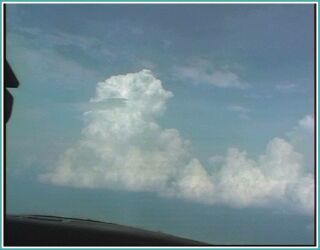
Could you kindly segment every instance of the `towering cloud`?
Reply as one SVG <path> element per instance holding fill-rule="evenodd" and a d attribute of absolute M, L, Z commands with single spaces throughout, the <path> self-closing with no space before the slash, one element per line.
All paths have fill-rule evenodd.
<path fill-rule="evenodd" d="M 180 169 L 187 163 L 187 148 L 188 142 L 181 138 L 178 131 L 174 129 L 162 129 L 156 122 L 156 118 L 164 112 L 167 99 L 172 97 L 172 93 L 163 89 L 161 82 L 153 77 L 150 71 L 144 70 L 138 73 L 111 77 L 104 82 L 98 83 L 95 96 L 90 101 L 90 110 L 84 113 L 85 126 L 79 139 L 72 148 L 68 149 L 61 158 L 56 168 L 49 174 L 42 176 L 42 179 L 61 185 L 70 185 L 78 187 L 101 187 L 118 188 L 139 191 L 143 190 L 154 191 L 161 191 L 168 188 Z"/>
<path fill-rule="evenodd" d="M 57 164 L 50 172 L 40 176 L 41 180 L 54 184 L 77 187 L 120 189 L 132 191 L 144 191 L 155 192 L 163 196 L 170 196 L 208 204 L 221 203 L 237 207 L 256 206 L 270 206 L 274 204 L 287 204 L 307 213 L 313 212 L 313 176 L 303 168 L 303 158 L 301 154 L 295 151 L 294 146 L 284 139 L 275 138 L 267 145 L 265 154 L 261 155 L 257 161 L 248 158 L 247 153 L 236 148 L 229 148 L 225 156 L 220 156 L 219 161 L 213 161 L 206 167 L 195 157 L 191 155 L 188 141 L 184 140 L 176 129 L 163 129 L 157 122 L 157 118 L 164 113 L 167 100 L 174 95 L 163 88 L 161 81 L 155 78 L 150 70 L 143 70 L 137 73 L 114 76 L 97 84 L 95 96 L 89 101 L 88 110 L 83 113 L 85 124 L 80 137 L 73 146 L 64 152 Z M 300 126 L 309 127 L 309 117 L 300 122 Z"/>

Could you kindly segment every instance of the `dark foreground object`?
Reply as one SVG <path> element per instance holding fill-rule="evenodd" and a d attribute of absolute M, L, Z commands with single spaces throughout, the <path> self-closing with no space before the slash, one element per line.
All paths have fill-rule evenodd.
<path fill-rule="evenodd" d="M 7 215 L 5 221 L 4 242 L 4 246 L 209 246 L 205 243 L 199 242 L 182 238 L 176 237 L 161 233 L 143 230 L 111 223 L 106 223 L 97 221 L 51 216 L 27 215 Z"/>

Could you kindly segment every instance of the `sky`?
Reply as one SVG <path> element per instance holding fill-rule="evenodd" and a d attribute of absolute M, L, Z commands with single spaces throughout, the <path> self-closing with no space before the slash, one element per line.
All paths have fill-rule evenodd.
<path fill-rule="evenodd" d="M 216 244 L 313 244 L 314 158 L 313 154 L 314 120 L 314 46 L 313 5 L 271 5 L 232 5 L 220 4 L 198 5 L 58 5 L 8 5 L 7 12 L 7 58 L 20 81 L 20 87 L 11 91 L 15 98 L 13 114 L 7 128 L 7 209 L 9 213 L 51 214 L 103 220 L 163 232 Z"/>

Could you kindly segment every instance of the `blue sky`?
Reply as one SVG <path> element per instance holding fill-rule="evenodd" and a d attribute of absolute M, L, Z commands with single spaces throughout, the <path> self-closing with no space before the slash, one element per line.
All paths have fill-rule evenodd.
<path fill-rule="evenodd" d="M 225 244 L 312 243 L 313 147 L 313 5 L 208 5 L 9 5 L 7 12 L 7 50 L 8 59 L 21 83 L 19 89 L 11 91 L 15 97 L 14 113 L 8 125 L 8 211 L 14 213 L 38 213 L 90 217 L 162 231 L 214 243 Z M 159 219 L 156 215 L 170 218 L 177 217 L 175 223 Z M 64 204 L 69 199 L 78 204 L 77 209 Z M 131 207 L 128 212 L 118 215 L 119 207 Z M 276 221 L 293 231 L 289 232 L 275 225 Z M 139 206 L 144 200 L 149 209 Z M 205 232 L 198 231 L 199 225 L 203 226 Z M 269 219 L 265 222 L 260 221 L 262 216 Z M 110 201 L 116 209 L 109 209 Z M 89 199 L 92 206 L 84 205 Z"/>

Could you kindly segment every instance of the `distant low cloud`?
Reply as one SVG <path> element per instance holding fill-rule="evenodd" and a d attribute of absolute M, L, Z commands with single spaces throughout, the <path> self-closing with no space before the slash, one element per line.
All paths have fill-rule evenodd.
<path fill-rule="evenodd" d="M 162 128 L 157 122 L 158 117 L 165 112 L 167 99 L 174 97 L 172 93 L 164 89 L 160 80 L 156 79 L 150 70 L 143 70 L 136 73 L 113 76 L 104 81 L 97 84 L 96 92 L 83 113 L 85 125 L 79 138 L 72 147 L 66 150 L 55 167 L 50 172 L 40 175 L 40 180 L 57 185 L 90 188 L 102 188 L 154 192 L 165 197 L 174 197 L 211 205 L 219 203 L 235 207 L 262 206 L 286 206 L 304 213 L 313 213 L 313 172 L 305 172 L 302 154 L 296 151 L 294 145 L 287 140 L 279 138 L 274 138 L 267 144 L 265 152 L 256 159 L 251 159 L 246 151 L 235 148 L 229 148 L 225 155 L 214 156 L 209 159 L 206 166 L 190 152 L 190 142 L 182 138 L 178 130 Z M 309 117 L 302 120 L 298 126 L 307 127 Z"/>
<path fill-rule="evenodd" d="M 246 96 L 244 97 L 256 100 L 260 100 L 271 99 L 272 97 L 273 96 L 269 93 L 249 93 L 244 95 Z"/>
<path fill-rule="evenodd" d="M 248 87 L 249 85 L 241 80 L 239 75 L 229 69 L 224 68 L 218 68 L 213 65 L 208 61 L 201 60 L 189 65 L 178 65 L 173 68 L 174 74 L 176 77 L 191 83 L 194 84 L 208 84 L 216 87 L 223 88 L 236 88 L 243 89 Z"/>
<path fill-rule="evenodd" d="M 249 113 L 251 110 L 247 108 L 240 105 L 232 105 L 227 108 L 231 111 L 233 111 L 241 113 Z"/>
<path fill-rule="evenodd" d="M 299 121 L 299 126 L 304 129 L 313 132 L 314 128 L 314 117 L 311 115 L 306 115 L 304 118 Z"/>
<path fill-rule="evenodd" d="M 237 113 L 240 118 L 249 119 L 249 114 L 251 111 L 250 109 L 240 105 L 231 105 L 227 107 L 229 111 L 231 111 Z"/>
<path fill-rule="evenodd" d="M 292 91 L 296 89 L 297 85 L 293 83 L 287 83 L 283 84 L 277 84 L 275 88 L 280 91 L 285 92 L 287 92 Z"/>

